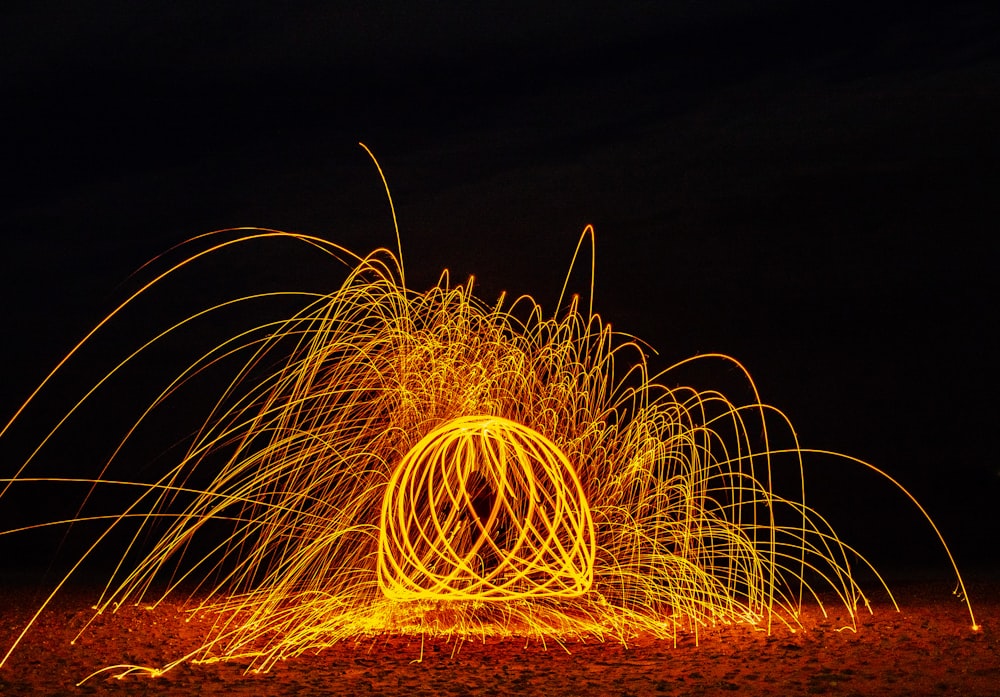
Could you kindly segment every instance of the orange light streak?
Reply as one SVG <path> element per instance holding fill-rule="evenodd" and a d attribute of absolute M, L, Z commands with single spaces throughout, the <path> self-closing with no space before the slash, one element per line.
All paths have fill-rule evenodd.
<path fill-rule="evenodd" d="M 641 344 L 617 333 L 575 295 L 550 316 L 530 297 L 484 303 L 475 296 L 472 282 L 453 286 L 447 272 L 426 291 L 406 287 L 400 257 L 384 249 L 362 257 L 315 237 L 270 230 L 212 232 L 191 242 L 200 248 L 144 286 L 95 327 L 89 338 L 198 260 L 238 246 L 278 241 L 307 245 L 323 255 L 349 260 L 347 278 L 328 294 L 288 292 L 302 307 L 291 315 L 253 325 L 198 355 L 159 389 L 118 442 L 125 444 L 158 412 L 174 406 L 183 385 L 222 370 L 225 384 L 176 462 L 152 481 L 128 482 L 110 476 L 121 448 L 88 482 L 119 494 L 119 511 L 67 520 L 99 528 L 74 570 L 99 546 L 127 531 L 127 543 L 95 610 L 112 611 L 123 603 L 152 604 L 192 584 L 191 609 L 218 617 L 202 647 L 163 666 L 115 665 L 113 672 L 158 675 L 185 661 L 251 660 L 253 671 L 341 640 L 387 633 L 469 638 L 519 636 L 563 643 L 579 639 L 629 641 L 640 633 L 670 640 L 720 624 L 743 623 L 769 630 L 775 622 L 794 628 L 804 600 L 832 592 L 852 620 L 867 600 L 851 569 L 869 566 L 805 501 L 804 450 L 785 415 L 762 402 L 744 366 L 724 355 L 699 356 L 650 376 Z M 53 435 L 156 344 L 235 305 L 253 306 L 277 295 L 265 293 L 206 307 L 134 349 L 69 408 L 15 472 L 0 480 L 0 503 L 46 477 L 38 458 Z M 669 385 L 685 363 L 714 362 L 745 379 L 747 399 L 735 401 L 715 390 Z M 7 432 L 53 376 L 52 372 L 0 433 Z M 796 482 L 788 493 L 773 489 L 777 472 Z M 56 370 L 81 350 L 81 341 Z"/>
<path fill-rule="evenodd" d="M 379 589 L 391 600 L 511 600 L 541 597 L 578 597 L 589 590 L 593 582 L 595 533 L 589 506 L 574 468 L 554 443 L 532 429 L 501 417 L 468 416 L 451 420 L 429 433 L 405 455 L 385 487 L 379 527 Z"/>

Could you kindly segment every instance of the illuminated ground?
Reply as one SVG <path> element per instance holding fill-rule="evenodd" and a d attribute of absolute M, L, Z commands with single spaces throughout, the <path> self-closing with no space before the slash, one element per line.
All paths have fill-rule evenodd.
<path fill-rule="evenodd" d="M 895 590 L 903 612 L 894 613 L 883 598 L 874 598 L 875 616 L 863 615 L 860 633 L 836 632 L 836 616 L 822 621 L 813 605 L 808 607 L 804 631 L 793 634 L 781 629 L 769 637 L 742 627 L 707 630 L 698 647 L 686 636 L 677 646 L 653 640 L 639 641 L 627 649 L 617 644 L 571 645 L 568 649 L 504 642 L 454 644 L 426 643 L 421 664 L 420 640 L 385 637 L 359 644 L 349 643 L 279 664 L 267 675 L 244 675 L 240 664 L 183 665 L 161 678 L 92 679 L 79 689 L 72 684 L 94 670 L 114 662 L 156 663 L 196 645 L 207 617 L 185 623 L 176 606 L 152 612 L 130 608 L 103 619 L 75 645 L 68 645 L 76 629 L 89 615 L 88 591 L 78 588 L 60 596 L 0 673 L 0 695 L 110 694 L 212 695 L 394 695 L 482 694 L 709 695 L 732 690 L 755 695 L 823 694 L 832 695 L 996 695 L 1000 689 L 1000 584 L 994 582 L 969 584 L 984 631 L 973 634 L 961 605 L 953 601 L 947 582 L 898 585 Z M 0 644 L 8 646 L 37 600 L 32 589 L 8 585 L 0 590 Z"/>

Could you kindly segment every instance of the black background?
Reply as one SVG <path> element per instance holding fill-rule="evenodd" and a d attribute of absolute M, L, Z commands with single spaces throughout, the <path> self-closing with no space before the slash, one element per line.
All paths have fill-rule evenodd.
<path fill-rule="evenodd" d="M 527 292 L 552 309 L 581 230 L 589 222 L 597 229 L 596 309 L 618 329 L 643 338 L 660 353 L 650 361 L 659 369 L 696 353 L 723 352 L 740 359 L 754 375 L 763 398 L 791 416 L 803 445 L 850 453 L 888 471 L 925 505 L 967 569 L 995 568 L 1000 472 L 994 435 L 997 412 L 996 230 L 1000 203 L 1000 12 L 994 3 L 763 2 L 582 3 L 301 3 L 283 10 L 256 3 L 19 3 L 6 5 L 0 25 L 4 202 L 0 210 L 3 379 L 0 412 L 4 423 L 69 348 L 135 286 L 130 273 L 166 248 L 200 233 L 231 226 L 264 226 L 315 234 L 360 252 L 396 244 L 382 184 L 358 140 L 372 147 L 385 170 L 398 212 L 409 285 L 426 288 L 446 266 L 457 280 L 475 274 L 482 298 Z M 888 485 L 859 467 L 822 461 L 810 472 L 816 501 L 851 543 L 886 565 L 947 573 L 947 562 L 917 511 Z M 269 251 L 202 274 L 175 297 L 178 307 L 212 293 L 290 279 L 322 285 L 327 267 Z M 74 385 L 71 379 L 24 419 L 0 451 L 4 473 L 14 470 Z M 91 421 L 74 453 L 71 472 L 93 472 L 102 455 L 86 446 L 104 424 Z M 169 297 L 149 310 L 150 327 L 172 314 Z M 0 518 L 39 502 L 0 500 Z M 94 350 L 120 353 L 112 340 Z"/>

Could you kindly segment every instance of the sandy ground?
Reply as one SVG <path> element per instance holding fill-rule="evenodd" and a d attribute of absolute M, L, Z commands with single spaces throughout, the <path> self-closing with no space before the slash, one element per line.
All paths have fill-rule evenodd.
<path fill-rule="evenodd" d="M 76 588 L 61 595 L 0 670 L 0 695 L 199 695 L 203 697 L 255 695 L 404 695 L 411 697 L 438 695 L 715 695 L 730 691 L 754 695 L 1000 695 L 999 582 L 969 585 L 982 631 L 972 632 L 964 606 L 954 600 L 946 583 L 922 583 L 894 588 L 903 611 L 896 613 L 885 599 L 874 598 L 874 616 L 863 615 L 859 632 L 835 630 L 844 623 L 836 613 L 826 619 L 811 609 L 801 631 L 776 630 L 771 636 L 742 627 L 708 630 L 697 644 L 688 636 L 677 643 L 641 639 L 628 648 L 614 644 L 574 644 L 565 649 L 511 641 L 455 645 L 428 641 L 420 663 L 420 641 L 398 637 L 339 644 L 318 654 L 283 662 L 266 674 L 245 674 L 245 664 L 184 665 L 158 678 L 135 676 L 118 679 L 99 675 L 78 688 L 74 684 L 100 667 L 122 662 L 159 663 L 198 643 L 198 622 L 185 623 L 179 608 L 165 607 L 152 612 L 131 608 L 101 619 L 74 645 L 69 644 L 89 612 L 92 595 Z M 33 589 L 0 587 L 0 643 L 6 651 L 32 610 Z"/>

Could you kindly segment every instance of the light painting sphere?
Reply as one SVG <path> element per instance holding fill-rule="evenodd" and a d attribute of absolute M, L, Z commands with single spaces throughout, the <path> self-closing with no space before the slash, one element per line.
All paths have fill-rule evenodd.
<path fill-rule="evenodd" d="M 382 504 L 378 567 L 380 589 L 391 599 L 505 600 L 528 597 L 576 597 L 588 591 L 593 581 L 594 529 L 591 513 L 577 473 L 565 455 L 552 441 L 527 426 L 500 417 L 475 415 L 452 419 L 430 432 L 403 457 L 387 485 Z"/>

